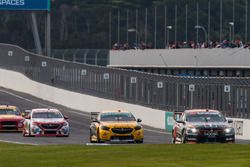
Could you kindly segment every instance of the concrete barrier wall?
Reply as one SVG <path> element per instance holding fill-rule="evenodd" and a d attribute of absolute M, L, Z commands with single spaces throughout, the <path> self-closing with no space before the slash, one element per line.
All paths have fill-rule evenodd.
<path fill-rule="evenodd" d="M 104 99 L 87 95 L 77 93 L 57 88 L 36 82 L 17 72 L 6 70 L 0 69 L 0 86 L 10 89 L 26 93 L 36 97 L 69 107 L 70 108 L 87 112 L 97 112 L 108 109 L 125 109 L 132 112 L 137 118 L 141 118 L 143 120 L 143 124 L 158 128 L 164 129 L 168 127 L 167 124 L 170 119 L 166 117 L 166 112 L 161 110 L 157 110 L 137 105 L 133 105 L 131 104 Z M 241 139 L 245 139 L 250 140 L 250 120 L 246 119 L 237 119 L 233 118 L 234 122 L 234 126 L 236 131 L 236 138 Z M 170 121 L 170 126 L 172 125 L 172 121 Z"/>
<path fill-rule="evenodd" d="M 231 48 L 224 49 L 218 48 L 214 48 L 212 49 L 174 49 L 140 50 L 131 50 L 119 51 L 115 50 L 110 52 L 110 66 L 135 66 L 139 67 L 148 66 L 152 67 L 156 66 L 167 67 L 184 67 L 182 66 L 189 67 L 240 67 L 249 68 L 250 56 L 250 49 L 240 48 L 229 49 Z"/>
<path fill-rule="evenodd" d="M 235 130 L 237 140 L 238 139 L 250 140 L 250 120 L 246 119 L 241 119 L 231 118 L 233 119 L 233 123 Z"/>
<path fill-rule="evenodd" d="M 103 110 L 112 109 L 124 109 L 132 112 L 137 118 L 141 118 L 143 120 L 143 124 L 158 128 L 165 129 L 165 111 L 153 109 L 137 105 L 134 105 L 126 103 L 109 100 L 91 96 L 73 92 L 57 88 L 36 82 L 28 78 L 20 73 L 7 70 L 0 69 L 0 86 L 3 87 L 14 90 L 26 93 L 39 98 L 59 104 L 61 104 L 70 108 L 87 112 L 98 112 Z"/>

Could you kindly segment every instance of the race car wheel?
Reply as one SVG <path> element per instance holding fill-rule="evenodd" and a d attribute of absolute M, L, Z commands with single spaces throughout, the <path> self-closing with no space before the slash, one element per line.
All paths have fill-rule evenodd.
<path fill-rule="evenodd" d="M 235 137 L 234 135 L 232 142 L 233 143 L 235 143 Z"/>
<path fill-rule="evenodd" d="M 97 143 L 103 143 L 103 141 L 101 141 L 99 132 L 99 128 L 97 131 Z"/>
<path fill-rule="evenodd" d="M 176 144 L 176 140 L 173 136 L 171 139 L 171 143 L 174 144 Z"/>
<path fill-rule="evenodd" d="M 234 136 L 232 140 L 227 142 L 228 143 L 235 144 L 235 138 Z M 225 143 L 226 143 L 226 142 L 225 141 Z"/>
<path fill-rule="evenodd" d="M 181 143 L 183 144 L 187 143 L 187 141 L 185 129 L 182 134 L 182 138 Z"/>
<path fill-rule="evenodd" d="M 92 139 L 93 134 L 91 132 L 91 128 L 90 130 L 90 134 L 89 137 L 90 135 L 89 141 L 90 139 L 90 143 L 94 143 L 94 141 Z"/>
<path fill-rule="evenodd" d="M 143 143 L 143 138 L 140 140 L 136 140 L 135 143 L 139 143 L 137 144 Z"/>
<path fill-rule="evenodd" d="M 235 139 L 231 142 L 234 144 L 235 143 Z"/>
<path fill-rule="evenodd" d="M 27 135 L 25 131 L 25 130 L 24 128 L 22 133 L 23 137 L 27 137 Z"/>
<path fill-rule="evenodd" d="M 99 128 L 97 131 L 97 143 L 101 143 L 100 137 L 98 136 L 100 136 L 99 133 Z"/>
<path fill-rule="evenodd" d="M 33 137 L 35 136 L 31 135 L 31 129 L 29 125 L 29 128 L 28 137 Z"/>

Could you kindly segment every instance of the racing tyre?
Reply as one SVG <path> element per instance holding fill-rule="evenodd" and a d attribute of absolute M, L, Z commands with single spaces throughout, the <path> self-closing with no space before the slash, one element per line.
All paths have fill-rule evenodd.
<path fill-rule="evenodd" d="M 186 131 L 184 130 L 182 134 L 181 143 L 183 144 L 187 143 Z"/>
<path fill-rule="evenodd" d="M 99 128 L 97 131 L 97 143 L 101 143 L 101 141 L 99 135 Z"/>
<path fill-rule="evenodd" d="M 234 144 L 235 144 L 235 137 L 233 137 L 232 141 L 231 141 L 227 143 Z"/>
<path fill-rule="evenodd" d="M 232 144 L 235 144 L 235 138 L 232 142 Z"/>
<path fill-rule="evenodd" d="M 140 144 L 144 143 L 143 142 L 143 139 L 139 140 L 136 140 L 135 143 Z"/>
<path fill-rule="evenodd" d="M 25 130 L 24 128 L 22 133 L 23 137 L 27 137 L 27 135 L 25 131 Z"/>
<path fill-rule="evenodd" d="M 34 137 L 34 135 L 31 135 L 31 130 L 29 125 L 29 131 L 27 136 L 30 137 Z"/>
<path fill-rule="evenodd" d="M 89 136 L 90 143 L 94 143 L 94 141 L 92 141 L 92 138 L 93 134 L 91 132 L 91 128 L 90 131 L 90 138 Z"/>
<path fill-rule="evenodd" d="M 235 143 L 235 137 L 234 135 L 232 142 L 234 145 Z"/>
<path fill-rule="evenodd" d="M 176 144 L 176 140 L 173 136 L 171 139 L 171 143 L 174 144 Z"/>

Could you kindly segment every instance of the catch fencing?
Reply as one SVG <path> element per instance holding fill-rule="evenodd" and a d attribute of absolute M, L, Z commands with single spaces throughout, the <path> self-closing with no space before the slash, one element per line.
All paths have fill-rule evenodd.
<path fill-rule="evenodd" d="M 51 52 L 51 57 L 53 58 L 60 59 L 68 61 L 76 62 L 94 65 L 101 66 L 107 66 L 109 61 L 109 50 L 107 49 L 52 49 Z M 32 49 L 31 49 L 28 51 L 35 53 L 36 53 L 36 50 Z M 43 50 L 43 54 L 44 53 L 47 51 Z"/>
<path fill-rule="evenodd" d="M 108 65 L 109 57 L 109 50 L 107 49 L 53 49 L 51 55 L 51 57 L 64 60 L 76 62 L 89 64 L 94 65 L 102 66 L 106 66 Z"/>
<path fill-rule="evenodd" d="M 109 68 L 84 64 L 40 56 L 26 51 L 16 46 L 4 44 L 0 44 L 0 68 L 12 70 L 22 73 L 33 80 L 60 88 L 72 91 L 114 100 L 126 102 L 169 111 L 180 111 L 185 109 L 198 108 L 208 108 L 221 110 L 227 117 L 244 118 L 250 118 L 250 78 L 246 77 L 244 78 L 202 77 L 186 77 L 149 74 L 140 72 Z M 17 82 L 17 84 L 22 84 Z"/>

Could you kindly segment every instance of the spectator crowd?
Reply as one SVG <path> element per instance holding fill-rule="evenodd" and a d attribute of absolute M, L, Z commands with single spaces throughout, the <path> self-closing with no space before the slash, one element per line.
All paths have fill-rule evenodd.
<path fill-rule="evenodd" d="M 230 40 L 224 40 L 221 42 L 216 42 L 210 41 L 199 43 L 194 42 L 196 41 L 182 42 L 171 42 L 164 48 L 169 49 L 173 49 L 190 48 L 196 49 L 201 48 L 246 48 L 250 49 L 250 43 L 246 44 L 245 44 L 240 40 L 228 41 Z M 141 42 L 138 44 L 134 43 L 132 46 L 127 43 L 123 44 L 121 44 L 115 43 L 112 48 L 112 50 L 122 50 L 139 49 L 143 49 L 141 50 L 148 49 L 152 49 L 154 48 L 152 43 L 150 43 L 146 44 L 145 42 Z"/>
<path fill-rule="evenodd" d="M 132 44 L 134 45 L 130 45 L 127 43 L 121 44 L 115 43 L 112 48 L 112 50 L 122 50 L 137 49 L 143 49 L 141 50 L 148 49 L 153 49 L 153 47 L 152 43 L 145 44 L 147 43 L 144 42 L 142 42 L 138 44 L 134 43 Z"/>

